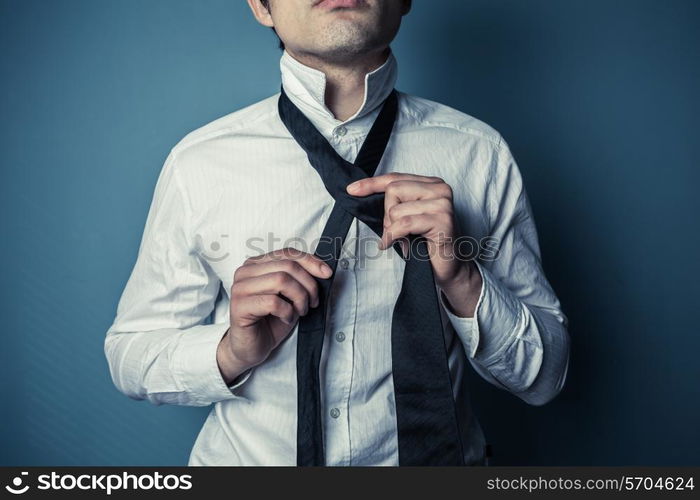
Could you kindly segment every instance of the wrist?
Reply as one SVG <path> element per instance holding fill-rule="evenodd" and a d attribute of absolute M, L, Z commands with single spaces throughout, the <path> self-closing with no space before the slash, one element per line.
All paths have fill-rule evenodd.
<path fill-rule="evenodd" d="M 459 271 L 450 279 L 443 283 L 438 284 L 448 302 L 452 313 L 460 317 L 473 317 L 475 313 L 476 308 L 481 291 L 482 283 L 481 275 L 476 266 L 473 262 L 469 261 L 461 265 Z"/>
<path fill-rule="evenodd" d="M 216 357 L 219 370 L 227 386 L 231 385 L 236 379 L 247 370 L 252 367 L 247 365 L 239 360 L 232 351 L 230 347 L 228 337 L 230 333 L 230 327 L 221 339 L 217 348 Z"/>

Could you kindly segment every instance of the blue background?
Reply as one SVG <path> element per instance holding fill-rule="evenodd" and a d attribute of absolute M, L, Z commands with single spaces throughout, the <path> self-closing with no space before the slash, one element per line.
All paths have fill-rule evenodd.
<path fill-rule="evenodd" d="M 572 353 L 568 383 L 561 395 L 546 407 L 532 407 L 473 376 L 474 403 L 499 465 L 667 465 L 700 463 L 700 337 L 697 326 L 699 261 L 698 130 L 700 75 L 700 1 L 652 0 L 469 0 L 416 1 L 394 46 L 400 65 L 399 89 L 448 104 L 486 121 L 504 135 L 521 167 L 539 228 L 545 269 L 571 321 Z M 157 175 L 170 148 L 186 133 L 218 117 L 277 92 L 279 53 L 273 33 L 255 24 L 243 0 L 66 0 L 62 1 L 4 0 L 0 2 L 0 66 L 1 251 L 0 465 L 183 465 L 208 409 L 150 405 L 125 398 L 111 385 L 102 342 L 135 259 Z"/>

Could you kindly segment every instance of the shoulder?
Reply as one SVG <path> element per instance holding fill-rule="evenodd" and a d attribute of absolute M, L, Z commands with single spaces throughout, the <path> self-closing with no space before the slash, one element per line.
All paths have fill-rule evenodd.
<path fill-rule="evenodd" d="M 220 138 L 229 136 L 244 135 L 256 128 L 265 127 L 268 122 L 277 116 L 278 93 L 241 109 L 227 114 L 191 131 L 179 140 L 172 149 L 171 154 L 179 156 L 190 151 L 197 150 L 199 146 L 205 145 Z"/>
<path fill-rule="evenodd" d="M 400 103 L 400 110 L 409 123 L 422 128 L 441 128 L 464 136 L 464 138 L 476 141 L 485 146 L 499 149 L 503 144 L 503 139 L 500 133 L 494 128 L 480 119 L 451 107 L 428 99 L 405 93 L 399 91 Z"/>
<path fill-rule="evenodd" d="M 489 219 L 493 219 L 497 216 L 505 197 L 513 197 L 517 199 L 523 188 L 522 176 L 508 144 L 499 131 L 483 121 L 469 114 L 431 100 L 400 92 L 400 103 L 401 115 L 406 125 L 404 130 L 419 132 L 439 129 L 440 147 L 430 153 L 434 156 L 441 153 L 443 170 L 454 175 L 453 182 L 459 185 L 475 199 L 484 198 L 484 209 Z"/>

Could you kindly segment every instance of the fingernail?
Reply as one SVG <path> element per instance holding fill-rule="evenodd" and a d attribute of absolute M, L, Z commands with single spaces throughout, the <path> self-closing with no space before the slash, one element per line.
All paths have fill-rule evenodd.
<path fill-rule="evenodd" d="M 332 270 L 329 266 L 325 264 L 321 264 L 320 268 L 323 275 L 327 277 L 331 276 L 332 272 Z"/>
<path fill-rule="evenodd" d="M 347 190 L 350 192 L 356 192 L 358 189 L 360 187 L 358 186 L 357 181 L 352 183 L 347 186 Z"/>

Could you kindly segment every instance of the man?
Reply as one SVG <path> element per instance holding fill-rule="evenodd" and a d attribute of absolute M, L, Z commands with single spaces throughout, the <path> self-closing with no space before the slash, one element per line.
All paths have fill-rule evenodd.
<path fill-rule="evenodd" d="M 481 121 L 445 106 L 393 90 L 398 67 L 390 47 L 411 0 L 247 0 L 257 21 L 275 30 L 284 49 L 281 61 L 283 92 L 192 131 L 173 148 L 159 176 L 137 259 L 104 342 L 114 384 L 128 396 L 157 404 L 214 405 L 192 449 L 189 465 L 347 465 L 484 464 L 484 436 L 471 408 L 464 378 L 466 361 L 486 380 L 533 405 L 545 404 L 559 393 L 566 377 L 569 347 L 565 316 L 542 271 L 536 230 L 518 167 L 501 135 Z M 343 240 L 339 255 L 318 250 L 334 229 Z M 465 258 L 464 241 L 476 242 L 479 258 Z M 422 263 L 412 245 L 428 250 Z M 350 174 L 357 182 L 332 184 Z M 429 320 L 432 306 L 440 315 Z M 406 389 L 407 378 L 417 389 Z"/>

